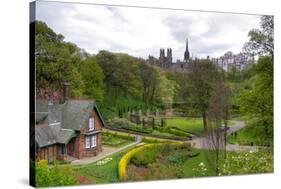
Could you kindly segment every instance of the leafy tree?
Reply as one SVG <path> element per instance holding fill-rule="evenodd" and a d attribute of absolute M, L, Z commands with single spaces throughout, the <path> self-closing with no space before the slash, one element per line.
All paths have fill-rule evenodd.
<path fill-rule="evenodd" d="M 79 54 L 80 49 L 75 45 L 71 43 L 67 43 L 63 41 L 64 37 L 60 34 L 57 34 L 42 21 L 36 21 L 35 28 L 35 44 L 36 66 L 36 89 L 44 89 L 49 88 L 55 91 L 59 89 L 62 81 L 67 81 L 71 83 L 72 92 L 71 90 L 72 96 L 78 96 L 82 95 L 81 85 L 83 85 L 79 71 L 78 66 L 81 60 L 81 56 Z"/>
<path fill-rule="evenodd" d="M 141 92 L 141 88 L 140 73 L 139 68 L 140 62 L 135 58 L 129 55 L 125 54 L 117 54 L 118 69 L 116 71 L 116 77 L 118 80 L 119 86 L 121 90 L 125 96 L 129 95 L 133 96 L 137 98 L 140 97 Z"/>
<path fill-rule="evenodd" d="M 147 104 L 152 103 L 155 101 L 157 88 L 160 83 L 159 75 L 158 72 L 155 67 L 149 65 L 144 63 L 143 62 L 140 66 L 140 75 L 142 83 L 142 87 L 143 87 L 142 91 L 142 95 L 143 101 Z"/>
<path fill-rule="evenodd" d="M 245 42 L 244 49 L 246 50 L 254 53 L 260 55 L 269 55 L 273 56 L 274 52 L 274 18 L 273 16 L 265 15 L 261 17 L 261 24 L 260 22 L 261 29 L 252 29 L 248 34 L 249 38 L 250 36 L 250 41 L 246 43 Z"/>
<path fill-rule="evenodd" d="M 159 80 L 160 80 L 159 86 L 158 89 L 158 98 L 164 103 L 172 103 L 174 99 L 175 95 L 176 97 L 177 90 L 179 87 L 177 83 L 175 81 L 171 80 L 168 79 L 165 74 L 160 72 Z"/>
<path fill-rule="evenodd" d="M 201 112 L 203 120 L 204 130 L 206 133 L 207 131 L 207 119 L 206 115 L 210 99 L 211 98 L 214 91 L 214 83 L 219 73 L 215 65 L 213 64 L 208 60 L 203 60 L 205 59 L 199 60 L 197 59 L 192 62 L 190 66 L 190 71 L 188 75 L 189 81 L 189 86 L 190 96 L 192 101 L 194 105 L 194 108 Z"/>
<path fill-rule="evenodd" d="M 257 119 L 259 123 L 261 123 L 264 127 L 265 136 L 269 136 L 270 132 L 270 129 L 272 129 L 273 123 L 273 61 L 271 57 L 268 56 L 259 58 L 258 63 L 253 69 L 257 77 L 256 77 L 254 85 L 250 90 L 245 90 L 240 96 L 241 111 L 246 115 L 253 119 Z"/>
<path fill-rule="evenodd" d="M 95 58 L 91 57 L 84 60 L 81 65 L 81 71 L 82 79 L 84 83 L 84 88 L 83 93 L 89 97 L 94 98 L 97 102 L 101 102 L 103 101 L 104 91 L 104 82 L 103 84 L 104 75 L 102 70 L 98 64 L 96 62 Z"/>
<path fill-rule="evenodd" d="M 126 54 L 115 54 L 110 52 L 104 51 L 100 51 L 96 56 L 96 60 L 98 64 L 102 67 L 105 77 L 106 92 L 110 93 L 114 93 L 116 97 L 121 94 L 125 96 L 130 95 L 135 97 L 139 97 L 141 88 L 139 72 L 139 63 L 137 59 L 133 57 Z"/>
<path fill-rule="evenodd" d="M 175 95 L 175 99 L 180 101 L 183 100 L 188 101 L 190 96 L 189 85 L 189 81 L 186 73 L 184 72 L 182 72 L 175 70 L 171 71 L 168 71 L 166 75 L 167 79 L 172 80 L 176 82 L 176 91 L 177 91 Z"/>

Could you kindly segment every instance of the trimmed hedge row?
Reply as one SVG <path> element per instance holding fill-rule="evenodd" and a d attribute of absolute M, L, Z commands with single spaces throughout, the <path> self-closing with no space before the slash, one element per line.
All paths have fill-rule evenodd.
<path fill-rule="evenodd" d="M 130 151 L 122 157 L 120 161 L 119 160 L 118 169 L 119 178 L 122 182 L 123 181 L 127 179 L 127 171 L 126 173 L 127 166 L 131 159 L 136 153 L 141 151 L 146 148 L 150 146 L 154 146 L 156 144 L 148 144 L 143 146 L 142 146 L 138 148 L 134 149 Z"/>
<path fill-rule="evenodd" d="M 181 144 L 177 142 L 175 143 L 161 143 L 147 144 L 140 147 L 132 150 L 123 156 L 119 162 L 118 167 L 119 180 L 124 181 L 128 178 L 127 171 L 127 166 L 130 162 L 133 157 L 138 153 L 148 149 L 151 148 L 155 148 L 164 147 L 165 150 L 170 150 L 170 149 L 175 147 L 180 149 L 190 147 L 190 144 L 186 143 L 186 144 L 183 143 Z"/>
<path fill-rule="evenodd" d="M 108 125 L 110 128 L 121 129 L 132 131 L 144 133 L 148 134 L 152 132 L 152 129 L 150 128 L 144 128 L 141 126 L 136 125 L 138 124 L 133 123 L 130 121 L 126 119 L 122 118 L 115 118 L 109 122 Z"/>
<path fill-rule="evenodd" d="M 159 139 L 148 137 L 143 137 L 142 140 L 142 142 L 147 143 L 166 143 L 170 141 L 163 139 Z M 174 142 L 177 143 L 181 144 L 183 142 Z"/>
<path fill-rule="evenodd" d="M 112 135 L 120 138 L 128 140 L 133 141 L 135 140 L 135 136 L 130 135 L 132 134 L 128 134 L 117 132 L 115 132 L 107 130 L 105 132 L 104 130 L 102 134 L 104 135 L 108 135 L 106 136 L 111 135 Z"/>

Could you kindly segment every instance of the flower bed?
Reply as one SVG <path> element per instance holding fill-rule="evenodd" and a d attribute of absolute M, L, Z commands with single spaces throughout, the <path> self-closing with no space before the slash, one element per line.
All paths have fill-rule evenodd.
<path fill-rule="evenodd" d="M 132 150 L 123 156 L 120 161 L 118 167 L 119 179 L 122 181 L 124 181 L 128 179 L 127 170 L 127 166 L 131 161 L 132 159 L 136 157 L 137 160 L 134 160 L 136 164 L 136 162 L 140 164 L 141 166 L 142 164 L 144 165 L 148 164 L 153 161 L 154 161 L 158 153 L 162 152 L 163 151 L 168 151 L 176 149 L 189 148 L 190 146 L 189 144 L 169 143 L 159 143 L 155 144 L 147 144 L 138 148 Z M 144 152 L 148 152 L 151 153 L 147 156 L 142 158 L 143 157 L 138 157 L 136 156 L 141 156 L 140 154 Z"/>

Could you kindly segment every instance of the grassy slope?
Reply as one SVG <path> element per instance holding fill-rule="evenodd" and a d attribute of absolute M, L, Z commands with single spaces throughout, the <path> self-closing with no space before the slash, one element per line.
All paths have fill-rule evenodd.
<path fill-rule="evenodd" d="M 202 162 L 206 165 L 207 171 L 205 176 L 215 176 L 215 172 L 214 165 L 211 163 L 210 163 L 214 158 L 214 153 L 212 153 L 208 150 L 195 150 L 201 153 L 196 157 L 194 157 L 186 161 L 183 166 L 184 166 L 184 177 L 187 178 L 193 177 L 197 177 L 200 175 L 198 175 L 196 170 L 194 170 L 194 168 L 198 168 L 198 165 Z"/>
<path fill-rule="evenodd" d="M 112 157 L 112 159 L 109 163 L 100 166 L 96 165 L 96 161 L 95 163 L 91 163 L 86 165 L 76 166 L 74 169 L 79 175 L 84 176 L 88 179 L 94 183 L 108 183 L 117 182 L 119 181 L 118 174 L 118 165 L 119 161 L 123 155 L 134 147 L 132 147 L 124 151 L 116 153 L 109 157 Z"/>
<path fill-rule="evenodd" d="M 201 118 L 170 118 L 172 119 L 167 119 L 167 126 L 172 126 L 185 130 L 191 130 L 195 132 L 197 132 L 201 134 L 203 133 L 203 123 Z"/>

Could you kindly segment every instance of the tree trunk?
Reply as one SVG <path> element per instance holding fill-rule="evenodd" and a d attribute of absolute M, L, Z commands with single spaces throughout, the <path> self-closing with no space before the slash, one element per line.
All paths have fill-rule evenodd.
<path fill-rule="evenodd" d="M 207 123 L 206 112 L 204 111 L 202 112 L 203 124 L 204 128 L 204 132 L 207 133 Z"/>

